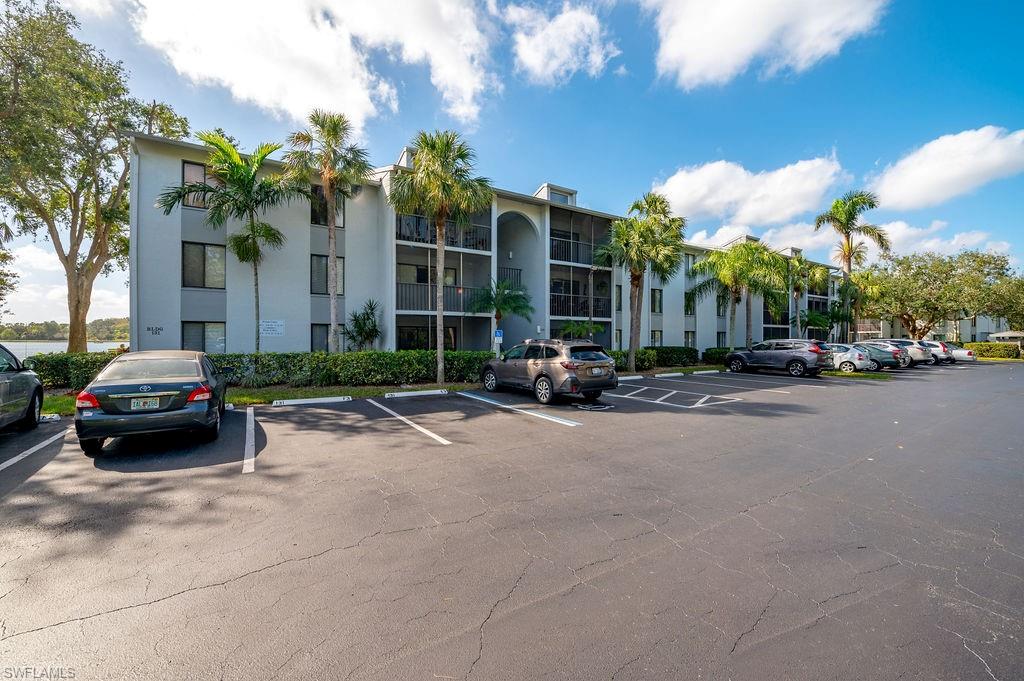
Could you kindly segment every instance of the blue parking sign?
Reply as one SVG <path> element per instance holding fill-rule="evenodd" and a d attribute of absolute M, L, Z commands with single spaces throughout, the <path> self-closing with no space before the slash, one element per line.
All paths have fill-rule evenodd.
<path fill-rule="evenodd" d="M 500 343 L 503 339 L 503 330 L 499 329 L 496 329 L 494 333 L 494 338 L 496 342 Z"/>

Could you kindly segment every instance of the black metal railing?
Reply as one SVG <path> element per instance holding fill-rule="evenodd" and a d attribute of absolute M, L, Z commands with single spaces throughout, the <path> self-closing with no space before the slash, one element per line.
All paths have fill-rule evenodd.
<path fill-rule="evenodd" d="M 396 283 L 396 309 L 406 311 L 436 311 L 436 285 L 432 284 L 408 283 Z M 453 286 L 444 286 L 443 297 L 444 308 L 446 312 L 473 312 L 472 305 L 475 300 L 484 293 L 485 289 L 477 287 Z"/>
<path fill-rule="evenodd" d="M 591 316 L 591 300 L 593 300 L 593 311 L 592 316 L 596 318 L 611 318 L 611 297 L 593 297 L 581 295 L 558 294 L 552 293 L 550 297 L 550 309 L 549 314 L 553 316 L 559 316 L 587 318 Z"/>
<path fill-rule="evenodd" d="M 445 231 L 445 245 L 449 247 L 456 247 L 484 251 L 491 251 L 491 232 L 490 227 L 478 225 L 469 225 L 459 226 L 455 221 L 447 221 Z M 396 240 L 430 244 L 436 244 L 436 228 L 432 221 L 422 216 L 399 214 L 396 218 Z"/>
<path fill-rule="evenodd" d="M 550 239 L 550 258 L 557 261 L 570 262 L 584 264 L 593 264 L 593 246 L 589 243 L 552 237 Z"/>
<path fill-rule="evenodd" d="M 497 267 L 497 281 L 508 281 L 513 287 L 518 289 L 522 287 L 522 270 L 518 268 L 504 267 Z"/>

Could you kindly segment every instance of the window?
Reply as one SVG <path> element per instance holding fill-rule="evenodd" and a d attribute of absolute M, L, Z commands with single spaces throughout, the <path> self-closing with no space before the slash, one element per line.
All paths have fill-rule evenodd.
<path fill-rule="evenodd" d="M 695 256 L 692 254 L 684 254 L 684 271 L 688 277 L 695 263 Z"/>
<path fill-rule="evenodd" d="M 103 379 L 131 379 L 188 378 L 196 378 L 201 376 L 199 363 L 191 359 L 149 358 L 137 359 L 119 359 L 109 364 L 100 374 L 98 378 Z"/>
<path fill-rule="evenodd" d="M 529 360 L 537 360 L 542 359 L 543 355 L 543 350 L 542 346 L 536 345 L 531 345 L 527 347 L 524 357 L 524 359 Z"/>
<path fill-rule="evenodd" d="M 693 291 L 689 291 L 684 294 L 684 315 L 689 316 L 695 316 L 696 300 Z"/>
<path fill-rule="evenodd" d="M 557 359 L 559 356 L 559 352 L 555 348 L 551 347 L 544 347 L 544 359 Z"/>
<path fill-rule="evenodd" d="M 527 349 L 527 345 L 518 345 L 513 347 L 505 353 L 505 359 L 522 359 Z"/>
<path fill-rule="evenodd" d="M 397 344 L 399 350 L 412 349 L 429 349 L 434 348 L 435 328 L 423 326 L 398 326 L 397 331 Z M 457 338 L 456 328 L 445 326 L 445 349 L 454 350 L 456 346 Z"/>
<path fill-rule="evenodd" d="M 662 330 L 651 330 L 650 335 L 650 345 L 653 347 L 658 347 L 662 346 L 662 342 L 663 334 Z"/>
<path fill-rule="evenodd" d="M 723 331 L 719 331 L 716 335 L 716 347 L 723 348 L 728 347 L 727 342 L 727 333 Z"/>
<path fill-rule="evenodd" d="M 770 350 L 772 346 L 771 343 L 764 342 L 754 345 L 750 350 L 757 351 L 765 351 Z"/>
<path fill-rule="evenodd" d="M 622 312 L 622 285 L 615 285 L 615 312 Z"/>
<path fill-rule="evenodd" d="M 221 186 L 222 182 L 215 176 L 208 172 L 205 164 L 183 161 L 182 180 L 183 184 L 197 183 L 206 184 L 212 186 Z M 205 202 L 202 198 L 190 195 L 185 197 L 182 204 L 187 207 L 200 208 L 206 208 Z"/>
<path fill-rule="evenodd" d="M 327 226 L 327 211 L 327 205 L 324 190 L 322 185 L 311 185 L 310 216 L 310 220 L 311 224 Z"/>
<path fill-rule="evenodd" d="M 583 346 L 572 348 L 570 354 L 571 359 L 577 361 L 606 361 L 611 358 L 604 352 L 600 346 Z"/>
<path fill-rule="evenodd" d="M 716 305 L 717 317 L 724 318 L 727 314 L 729 302 L 729 298 L 728 295 L 717 295 Z"/>
<path fill-rule="evenodd" d="M 616 349 L 621 350 L 622 348 L 622 329 L 615 329 L 614 334 L 614 343 Z"/>
<path fill-rule="evenodd" d="M 662 293 L 662 289 L 651 289 L 651 313 L 661 314 L 663 310 Z"/>
<path fill-rule="evenodd" d="M 397 273 L 398 283 L 417 283 L 424 284 L 428 283 L 428 269 L 426 265 L 419 265 L 403 264 L 399 263 L 397 266 Z M 452 286 L 456 285 L 457 279 L 457 268 L 447 267 L 444 270 L 444 286 Z M 430 283 L 436 283 L 436 267 L 431 267 L 429 271 Z"/>
<path fill-rule="evenodd" d="M 226 250 L 224 246 L 189 242 L 182 242 L 182 287 L 225 289 L 225 268 Z"/>
<path fill-rule="evenodd" d="M 549 191 L 549 199 L 551 202 L 566 205 L 568 205 L 570 201 L 569 195 L 561 192 L 553 191 Z"/>
<path fill-rule="evenodd" d="M 695 331 L 684 331 L 684 344 L 686 347 L 695 348 L 696 346 L 695 335 Z"/>
<path fill-rule="evenodd" d="M 326 295 L 328 292 L 328 256 L 318 255 L 311 255 L 311 267 L 310 290 L 311 294 L 321 294 Z M 344 294 L 344 257 L 337 257 L 337 294 L 343 296 Z"/>
<path fill-rule="evenodd" d="M 764 326 L 762 336 L 764 340 L 785 338 L 789 337 L 790 333 L 789 327 L 775 326 Z"/>
<path fill-rule="evenodd" d="M 201 351 L 211 353 L 226 353 L 225 322 L 182 322 L 182 350 L 188 350 Z"/>
<path fill-rule="evenodd" d="M 18 368 L 18 362 L 14 356 L 8 351 L 0 347 L 0 372 L 5 372 L 16 371 Z"/>

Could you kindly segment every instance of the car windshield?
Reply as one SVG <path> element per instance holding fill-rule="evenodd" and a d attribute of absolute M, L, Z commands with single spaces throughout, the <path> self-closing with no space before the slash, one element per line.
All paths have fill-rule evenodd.
<path fill-rule="evenodd" d="M 148 379 L 182 377 L 200 377 L 199 363 L 191 359 L 165 358 L 152 358 L 150 359 L 141 359 L 119 360 L 108 365 L 97 378 L 105 380 L 112 379 Z"/>
<path fill-rule="evenodd" d="M 600 346 L 581 346 L 572 348 L 570 353 L 571 359 L 581 361 L 606 361 L 610 359 Z"/>

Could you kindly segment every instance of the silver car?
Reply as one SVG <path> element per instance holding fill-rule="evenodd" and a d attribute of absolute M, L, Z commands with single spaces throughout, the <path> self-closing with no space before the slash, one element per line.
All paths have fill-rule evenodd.
<path fill-rule="evenodd" d="M 917 342 L 930 349 L 932 354 L 932 364 L 936 364 L 947 363 L 951 364 L 957 361 L 951 349 L 946 343 L 939 341 L 922 340 Z"/>
<path fill-rule="evenodd" d="M 852 373 L 856 371 L 864 371 L 869 369 L 872 365 L 870 358 L 867 354 L 854 346 L 836 343 L 828 343 L 828 347 L 832 352 L 833 365 L 839 370 L 845 373 Z"/>
<path fill-rule="evenodd" d="M 777 339 L 755 344 L 752 348 L 734 351 L 728 354 L 725 360 L 726 367 L 733 372 L 763 369 L 775 369 L 784 370 L 794 377 L 817 376 L 822 370 L 833 369 L 832 353 L 828 345 L 807 339 Z"/>
<path fill-rule="evenodd" d="M 0 427 L 17 424 L 27 429 L 35 428 L 40 420 L 43 398 L 43 389 L 39 377 L 31 368 L 31 359 L 21 363 L 5 346 L 0 345 Z"/>
<path fill-rule="evenodd" d="M 909 356 L 909 362 L 908 366 L 912 367 L 921 364 L 929 364 L 933 363 L 933 357 L 930 348 L 920 345 L 917 341 L 909 339 L 880 339 L 881 341 L 897 345 L 906 349 Z"/>
<path fill-rule="evenodd" d="M 966 349 L 957 343 L 947 342 L 945 343 L 952 353 L 955 361 L 961 361 L 972 362 L 977 361 L 977 357 L 973 351 Z"/>

